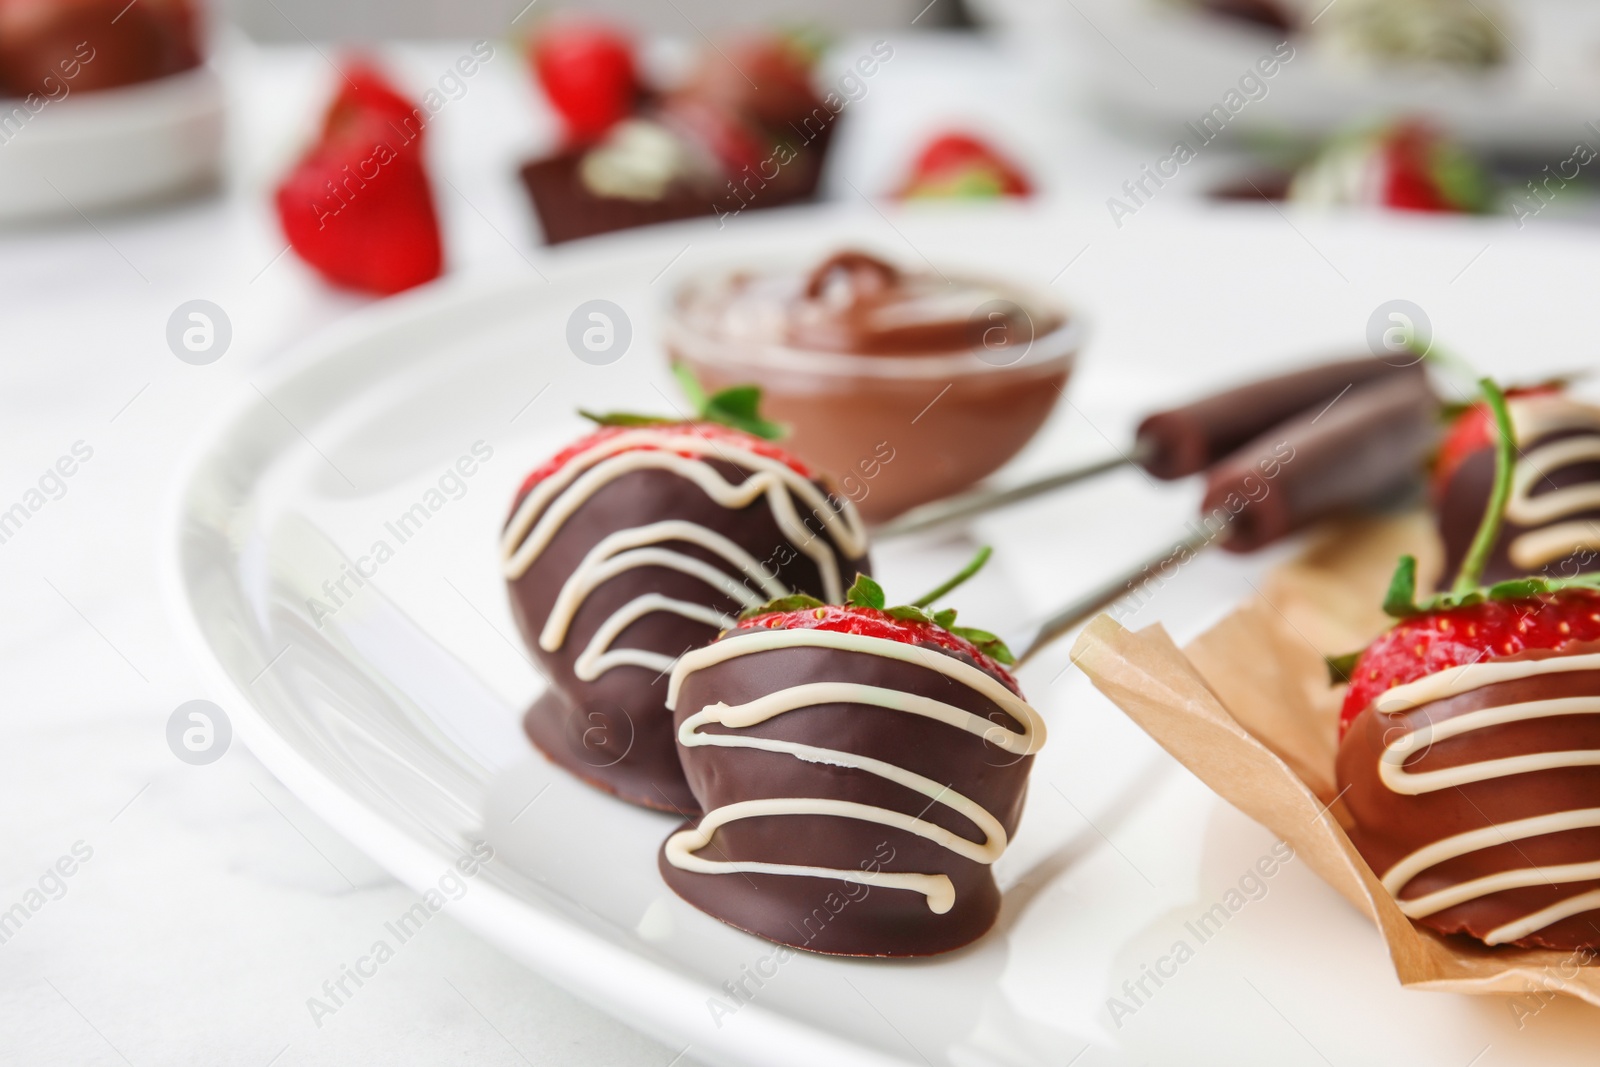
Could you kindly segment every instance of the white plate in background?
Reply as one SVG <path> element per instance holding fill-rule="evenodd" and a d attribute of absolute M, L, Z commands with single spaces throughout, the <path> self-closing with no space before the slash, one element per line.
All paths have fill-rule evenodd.
<path fill-rule="evenodd" d="M 1216 799 L 1087 685 L 1059 645 L 1023 671 L 1021 683 L 1051 724 L 1017 842 L 996 870 L 1008 896 L 998 928 L 972 948 L 935 959 L 896 962 L 795 956 L 732 1014 L 711 1007 L 772 948 L 684 905 L 658 879 L 655 851 L 676 820 L 629 807 L 573 781 L 529 750 L 517 720 L 541 685 L 519 646 L 495 560 L 496 533 L 524 472 L 582 430 L 575 405 L 662 411 L 674 396 L 655 337 L 656 310 L 686 273 L 734 258 L 813 254 L 848 240 L 916 262 L 1010 272 L 1023 282 L 1054 283 L 1092 328 L 1072 397 L 1011 474 L 1102 451 L 1126 437 L 1135 414 L 1236 377 L 1358 347 L 1371 309 L 1396 295 L 1417 301 L 1463 355 L 1527 375 L 1588 359 L 1588 295 L 1600 280 L 1600 250 L 1558 234 L 1522 234 L 1493 222 L 1283 219 L 1246 212 L 1141 219 L 1113 234 L 1099 214 L 1038 216 L 1023 210 L 878 214 L 864 210 L 777 212 L 726 227 L 685 224 L 575 248 L 548 284 L 536 278 L 453 281 L 373 308 L 339 326 L 254 383 L 205 436 L 176 490 L 168 569 L 174 610 L 252 750 L 307 804 L 400 879 L 424 891 L 480 836 L 497 852 L 448 913 L 543 973 L 702 1063 L 1092 1066 L 1141 1063 L 1396 1064 L 1478 1064 L 1589 1064 L 1600 1015 L 1558 1002 L 1521 1027 L 1505 1000 L 1402 991 L 1369 923 L 1297 863 L 1278 871 L 1220 933 L 1201 942 L 1185 926 L 1222 899 L 1272 846 L 1271 836 Z M 1154 486 L 1130 472 L 983 523 L 997 563 L 961 596 L 964 618 L 1005 632 L 1163 542 L 1194 503 L 1193 486 Z M 1130 621 L 1192 634 L 1247 592 L 1269 560 L 1203 556 Z M 609 367 L 578 362 L 564 342 L 568 314 L 594 297 L 616 301 L 633 320 L 632 348 Z M 949 572 L 974 542 L 958 537 L 881 547 L 874 568 L 890 590 L 915 588 Z M 402 544 L 389 526 L 479 442 L 494 453 Z M 369 581 L 331 606 L 328 588 L 380 539 L 394 550 Z M 1145 974 L 1183 938 L 1195 953 L 1158 987 Z M 337 608 L 314 626 L 308 600 Z M 1108 997 L 1135 1009 L 1112 1018 Z"/>
<path fill-rule="evenodd" d="M 0 121 L 8 122 L 0 149 L 0 223 L 63 217 L 139 204 L 207 187 L 218 179 L 223 142 L 224 92 L 219 78 L 206 66 L 189 71 L 116 89 L 69 93 L 57 101 L 45 101 L 35 113 L 23 100 L 0 98 Z"/>
<path fill-rule="evenodd" d="M 1313 29 L 1290 36 L 1294 56 L 1229 120 L 1229 131 L 1316 138 L 1355 123 L 1372 123 L 1403 116 L 1424 116 L 1459 138 L 1481 146 L 1550 155 L 1552 167 L 1566 159 L 1579 139 L 1600 148 L 1600 138 L 1586 124 L 1597 117 L 1593 104 L 1600 92 L 1600 8 L 1580 0 L 1526 0 L 1522 2 L 1473 5 L 1490 12 L 1502 32 L 1503 62 L 1485 70 L 1409 65 L 1374 66 L 1341 54 Z M 1042 80 L 1095 100 L 1116 118 L 1202 147 L 1183 124 L 1197 121 L 1285 40 L 1283 33 L 1200 12 L 1176 0 L 1076 0 L 1065 5 L 1044 0 L 977 0 L 986 17 L 1014 35 Z M 1327 1 L 1308 3 L 1312 15 Z"/>

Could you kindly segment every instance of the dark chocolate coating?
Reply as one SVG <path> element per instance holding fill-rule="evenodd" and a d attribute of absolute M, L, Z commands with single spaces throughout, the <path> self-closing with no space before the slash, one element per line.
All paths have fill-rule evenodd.
<path fill-rule="evenodd" d="M 1198 473 L 1281 423 L 1313 407 L 1319 410 L 1348 388 L 1391 376 L 1423 376 L 1421 366 L 1395 367 L 1370 357 L 1322 365 L 1246 384 L 1182 406 L 1147 416 L 1137 429 L 1136 440 L 1142 466 L 1155 477 L 1169 480 Z"/>
<path fill-rule="evenodd" d="M 554 244 L 629 228 L 699 217 L 739 215 L 744 210 L 786 206 L 815 199 L 835 124 L 831 121 L 819 127 L 784 132 L 782 139 L 795 152 L 795 158 L 783 166 L 784 183 L 780 185 L 765 181 L 753 171 L 732 175 L 718 188 L 703 190 L 684 183 L 672 185 L 661 199 L 644 201 L 596 195 L 584 183 L 579 172 L 583 152 L 566 152 L 530 160 L 519 168 L 519 176 L 533 204 L 545 243 Z"/>
<path fill-rule="evenodd" d="M 1557 768 L 1490 779 L 1412 796 L 1391 792 L 1378 777 L 1378 758 L 1386 743 L 1429 722 L 1436 724 L 1481 708 L 1560 697 L 1600 695 L 1600 670 L 1553 674 L 1493 684 L 1391 716 L 1368 708 L 1354 720 L 1339 747 L 1336 771 L 1343 804 L 1355 822 L 1349 837 L 1378 877 L 1417 849 L 1453 835 L 1534 816 L 1600 806 L 1600 767 Z M 1406 769 L 1414 773 L 1534 752 L 1600 748 L 1600 715 L 1570 714 L 1501 725 L 1438 741 L 1407 760 Z M 1409 899 L 1503 870 L 1600 861 L 1600 828 L 1587 828 L 1525 838 L 1473 852 L 1422 871 L 1400 893 L 1401 899 Z M 1489 894 L 1415 921 L 1441 933 L 1483 937 L 1499 927 L 1578 894 L 1600 888 L 1600 879 L 1551 885 L 1546 883 Z M 1568 917 L 1513 944 L 1564 950 L 1600 946 L 1600 909 Z M 1600 646 L 1568 645 L 1564 653 L 1600 651 Z"/>
<path fill-rule="evenodd" d="M 1421 479 L 1425 459 L 1436 442 L 1438 402 L 1422 373 L 1400 373 L 1353 387 L 1330 406 L 1320 404 L 1271 429 L 1218 464 L 1210 472 L 1201 512 L 1209 516 L 1220 509 L 1232 517 L 1223 546 L 1233 552 L 1251 552 L 1325 517 L 1391 497 Z"/>
<path fill-rule="evenodd" d="M 993 926 L 1001 900 L 990 868 L 907 831 L 862 820 L 820 815 L 774 815 L 740 820 L 721 827 L 700 854 L 711 859 L 949 875 L 956 890 L 952 910 L 935 915 L 921 892 L 812 876 L 689 872 L 672 866 L 663 851 L 658 865 L 665 880 L 681 897 L 720 920 L 769 940 L 822 953 L 867 956 L 919 956 L 945 952 L 972 942 Z M 701 729 L 707 733 L 727 732 L 811 744 L 884 760 L 943 783 L 987 809 L 1013 837 L 1020 817 L 1033 756 L 1018 757 L 963 729 L 902 712 L 859 704 L 823 704 L 790 712 L 736 732 L 714 724 Z M 753 653 L 696 671 L 684 678 L 674 718 L 679 723 L 711 703 L 739 704 L 796 685 L 824 680 L 863 683 L 936 698 L 1018 731 L 1023 727 L 982 694 L 931 669 L 875 655 L 835 649 L 791 647 Z M 704 811 L 745 800 L 785 797 L 841 799 L 882 807 L 925 819 L 977 842 L 982 832 L 950 808 L 922 794 L 862 770 L 802 761 L 792 756 L 749 749 L 698 746 L 679 748 L 689 783 Z M 720 640 L 737 641 L 750 630 L 735 630 Z M 930 655 L 954 655 L 927 645 Z"/>
<path fill-rule="evenodd" d="M 554 687 L 528 711 L 523 725 L 531 740 L 552 760 L 583 779 L 632 803 L 689 815 L 699 810 L 679 764 L 670 713 L 664 706 L 668 677 L 644 666 L 618 665 L 591 682 L 579 680 L 572 666 L 597 630 L 620 608 L 643 593 L 655 592 L 737 616 L 743 605 L 695 577 L 660 565 L 626 569 L 597 587 L 578 608 L 562 646 L 552 654 L 539 647 L 538 636 L 565 581 L 595 544 L 616 531 L 674 519 L 700 524 L 729 538 L 776 571 L 776 578 L 791 590 L 824 596 L 819 568 L 781 532 L 764 495 L 737 511 L 716 503 L 696 484 L 662 469 L 629 471 L 602 486 L 571 515 L 523 575 L 509 584 L 512 609 L 521 633 Z M 676 657 L 717 637 L 716 627 L 672 613 L 656 612 L 640 617 L 621 632 L 609 647 L 644 649 Z M 704 561 L 743 579 L 727 562 L 698 545 L 663 541 L 660 546 Z M 818 533 L 838 553 L 841 583 L 848 587 L 857 571 L 867 571 L 868 560 L 844 556 L 826 533 Z M 726 461 L 711 460 L 708 464 L 736 485 L 748 472 Z M 813 530 L 823 529 L 819 520 L 809 519 Z"/>
<path fill-rule="evenodd" d="M 1495 448 L 1489 445 L 1467 456 L 1453 472 L 1436 500 L 1436 520 L 1446 557 L 1440 580 L 1440 589 L 1450 586 L 1468 551 L 1484 514 L 1494 481 Z M 1509 560 L 1509 546 L 1517 537 L 1537 527 L 1521 526 L 1508 518 L 1504 520 L 1484 571 L 1484 582 L 1492 583 L 1526 576 L 1527 571 Z M 1546 470 L 1530 491 L 1533 497 L 1578 484 L 1600 482 L 1600 461 L 1586 461 Z M 1538 568 L 1541 575 L 1553 578 L 1571 577 L 1600 568 L 1600 552 L 1581 549 Z M 1571 429 L 1556 431 L 1517 444 L 1523 454 L 1563 438 L 1600 433 L 1600 413 L 1598 411 L 1594 430 Z M 1589 509 L 1558 518 L 1554 522 L 1585 521 L 1593 522 L 1600 537 L 1600 509 Z"/>
<path fill-rule="evenodd" d="M 1208 12 L 1219 16 L 1283 34 L 1292 33 L 1298 28 L 1296 19 L 1292 12 L 1273 0 L 1200 0 L 1199 6 Z"/>

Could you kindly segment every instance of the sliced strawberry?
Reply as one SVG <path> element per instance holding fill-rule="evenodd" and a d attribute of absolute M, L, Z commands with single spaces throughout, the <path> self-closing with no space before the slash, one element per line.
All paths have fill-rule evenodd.
<path fill-rule="evenodd" d="M 539 81 L 552 105 L 565 120 L 569 141 L 583 145 L 598 140 L 611 126 L 633 113 L 641 92 L 632 42 L 624 33 L 607 23 L 586 19 L 561 20 L 537 35 L 531 43 L 530 57 Z"/>
<path fill-rule="evenodd" d="M 1446 487 L 1463 462 L 1474 453 L 1494 447 L 1494 427 L 1491 412 L 1481 401 L 1459 414 L 1449 428 L 1433 464 L 1432 483 L 1435 499 L 1441 498 Z M 1562 386 L 1557 383 L 1507 389 L 1507 399 L 1530 396 L 1555 394 L 1562 392 Z"/>
<path fill-rule="evenodd" d="M 323 135 L 324 139 L 336 136 L 362 114 L 376 114 L 390 119 L 399 137 L 413 136 L 420 137 L 425 125 L 426 115 L 420 108 L 402 95 L 379 68 L 367 57 L 357 55 L 344 58 L 340 66 L 341 74 L 337 94 L 329 107 L 324 124 Z"/>
<path fill-rule="evenodd" d="M 978 648 L 974 643 L 931 622 L 895 617 L 880 609 L 853 605 L 827 605 L 788 611 L 769 612 L 742 619 L 739 624 L 740 629 L 808 629 L 854 634 L 906 644 L 932 646 L 948 652 L 967 655 L 981 668 L 1020 696 L 1020 688 L 1012 675 L 1001 665 Z"/>
<path fill-rule="evenodd" d="M 1557 650 L 1568 643 L 1600 641 L 1600 590 L 1571 589 L 1522 599 L 1492 600 L 1403 619 L 1369 646 L 1356 661 L 1342 709 L 1340 735 L 1358 715 L 1389 689 L 1461 665 L 1502 658 L 1531 650 Z"/>
<path fill-rule="evenodd" d="M 924 148 L 913 163 L 910 176 L 899 193 L 905 198 L 964 196 L 970 197 L 1031 196 L 1032 187 L 1019 167 L 980 139 L 961 133 L 946 133 L 935 138 Z"/>
<path fill-rule="evenodd" d="M 560 470 L 577 456 L 606 440 L 644 428 L 655 433 L 729 443 L 762 456 L 783 463 L 808 480 L 813 474 L 798 458 L 767 440 L 716 422 L 665 422 L 644 427 L 630 426 L 606 426 L 582 438 L 565 448 L 528 475 L 515 497 L 517 505 L 536 484 Z M 630 447 L 625 451 L 655 449 L 657 445 L 642 443 Z"/>
<path fill-rule="evenodd" d="M 275 196 L 279 217 L 289 243 L 301 257 L 334 284 L 387 295 L 427 282 L 441 274 L 443 243 L 418 140 L 406 141 L 383 113 L 356 109 L 347 111 L 334 130 L 303 157 L 282 181 Z"/>

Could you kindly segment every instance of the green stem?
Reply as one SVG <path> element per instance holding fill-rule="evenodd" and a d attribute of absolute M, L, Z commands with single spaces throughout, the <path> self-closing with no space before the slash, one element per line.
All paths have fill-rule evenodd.
<path fill-rule="evenodd" d="M 964 568 L 951 578 L 930 592 L 912 602 L 914 607 L 927 607 L 949 593 L 969 579 L 984 566 L 992 554 L 992 548 L 984 545 Z"/>
<path fill-rule="evenodd" d="M 1496 462 L 1493 486 L 1487 508 L 1452 588 L 1453 595 L 1463 595 L 1477 588 L 1500 531 L 1504 511 L 1509 500 L 1515 456 L 1515 437 L 1508 406 L 1503 392 L 1490 378 L 1483 378 L 1479 383 L 1497 426 Z"/>
<path fill-rule="evenodd" d="M 709 400 L 708 396 L 692 370 L 685 363 L 677 362 L 672 364 L 671 371 L 679 386 L 687 398 L 694 417 L 703 416 Z"/>
<path fill-rule="evenodd" d="M 1430 339 L 1428 346 L 1424 349 L 1414 344 L 1410 347 L 1422 361 L 1459 376 L 1464 381 L 1481 381 L 1478 371 L 1470 362 L 1452 353 Z"/>

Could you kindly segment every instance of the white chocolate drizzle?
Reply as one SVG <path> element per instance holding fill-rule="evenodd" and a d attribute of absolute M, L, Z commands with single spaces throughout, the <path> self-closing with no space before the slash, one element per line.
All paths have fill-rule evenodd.
<path fill-rule="evenodd" d="M 1600 766 L 1600 750 L 1563 750 L 1524 754 L 1467 763 L 1433 771 L 1411 772 L 1404 767 L 1408 758 L 1435 743 L 1501 725 L 1567 715 L 1600 714 L 1600 696 L 1557 697 L 1484 708 L 1413 729 L 1385 745 L 1379 757 L 1379 778 L 1388 789 L 1401 795 L 1417 795 L 1493 779 L 1566 767 Z M 1406 901 L 1398 896 L 1408 883 L 1425 870 L 1473 852 L 1532 837 L 1600 826 L 1600 808 L 1583 808 L 1500 823 L 1441 839 L 1407 855 L 1382 875 L 1382 882 L 1407 917 L 1422 918 L 1474 899 L 1510 889 L 1600 878 L 1600 861 L 1510 869 L 1460 883 Z M 1441 671 L 1385 692 L 1374 705 L 1376 713 L 1396 714 L 1498 683 L 1560 673 L 1600 670 L 1600 653 L 1472 664 Z M 1600 906 L 1599 890 L 1581 893 L 1490 931 L 1484 940 L 1491 945 L 1515 941 L 1563 919 Z"/>
<path fill-rule="evenodd" d="M 692 651 L 680 659 L 670 681 L 667 705 L 675 709 L 684 679 L 695 672 L 737 657 L 780 648 L 824 648 L 894 659 L 938 672 L 978 692 L 1023 727 L 1015 730 L 934 698 L 863 683 L 820 681 L 791 686 L 741 705 L 709 704 L 686 718 L 679 727 L 678 742 L 686 747 L 710 746 L 761 750 L 789 755 L 804 761 L 863 771 L 907 788 L 955 811 L 980 830 L 984 840 L 976 842 L 920 817 L 877 806 L 830 798 L 784 797 L 735 802 L 706 812 L 696 827 L 675 833 L 665 844 L 665 857 L 676 868 L 704 874 L 755 873 L 818 877 L 922 892 L 932 913 L 945 914 L 955 903 L 954 886 L 948 875 L 857 870 L 743 860 L 710 860 L 698 855 L 718 828 L 742 819 L 793 814 L 828 816 L 877 823 L 915 834 L 976 863 L 993 864 L 1009 843 L 1003 826 L 988 809 L 943 784 L 893 763 L 858 754 L 809 744 L 731 733 L 703 733 L 700 728 L 713 723 L 735 730 L 746 729 L 792 711 L 825 704 L 857 704 L 893 710 L 958 727 L 1019 758 L 1037 752 L 1045 740 L 1045 723 L 1031 706 L 986 672 L 951 656 L 916 646 L 863 635 L 806 629 L 772 629 L 743 635 Z"/>
<path fill-rule="evenodd" d="M 510 581 L 522 576 L 581 505 L 614 479 L 637 470 L 662 469 L 692 482 L 723 508 L 739 509 L 764 496 L 783 535 L 817 565 L 826 600 L 842 600 L 844 577 L 833 544 L 807 527 L 796 504 L 797 500 L 817 519 L 845 555 L 859 558 L 866 550 L 866 530 L 848 499 L 833 504 L 826 493 L 789 465 L 730 441 L 643 428 L 601 439 L 534 486 L 518 507 L 501 540 L 503 572 Z M 540 648 L 554 653 L 564 645 L 574 617 L 588 597 L 609 579 L 640 566 L 666 567 L 696 578 L 746 608 L 791 592 L 769 568 L 732 540 L 706 526 L 682 520 L 667 520 L 612 532 L 592 548 L 565 581 L 539 635 Z M 671 656 L 640 649 L 611 649 L 611 645 L 632 622 L 656 612 L 668 612 L 718 627 L 730 626 L 732 618 L 704 605 L 649 592 L 628 602 L 599 627 L 573 665 L 576 676 L 588 682 L 621 665 L 643 666 L 663 673 L 675 662 Z M 662 545 L 669 542 L 699 546 L 724 561 L 731 571 Z M 716 458 L 750 471 L 742 483 L 733 484 L 708 463 Z"/>
<path fill-rule="evenodd" d="M 1600 523 L 1589 521 L 1561 521 L 1571 516 L 1600 508 L 1600 482 L 1582 483 L 1534 495 L 1533 491 L 1551 472 L 1583 462 L 1600 461 L 1600 410 L 1562 396 L 1539 396 L 1514 399 L 1510 405 L 1518 442 L 1530 442 L 1561 431 L 1583 430 L 1588 432 L 1540 445 L 1520 455 L 1513 469 L 1512 490 L 1505 513 L 1508 520 L 1527 529 L 1508 544 L 1508 558 L 1517 567 L 1530 572 L 1579 550 L 1600 548 Z"/>

